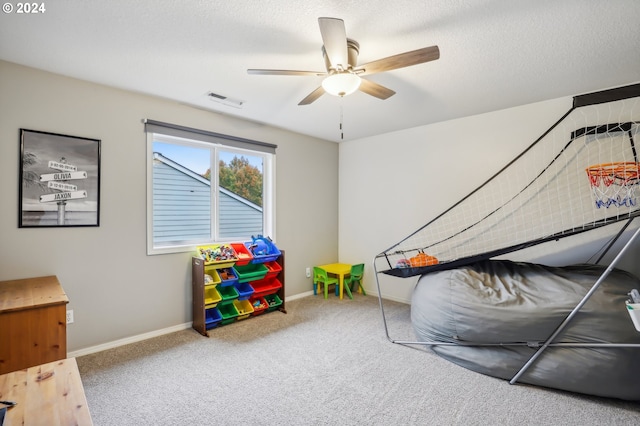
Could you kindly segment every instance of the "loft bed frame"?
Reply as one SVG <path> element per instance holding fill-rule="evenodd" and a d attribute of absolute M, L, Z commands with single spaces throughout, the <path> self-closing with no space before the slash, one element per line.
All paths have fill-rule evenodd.
<path fill-rule="evenodd" d="M 484 250 L 466 251 L 459 249 L 488 232 L 493 231 L 500 226 L 499 216 L 507 220 L 519 215 L 532 199 L 547 189 L 548 183 L 543 182 L 544 189 L 532 190 L 532 183 L 548 172 L 552 173 L 550 180 L 558 180 L 559 172 L 554 171 L 563 155 L 572 155 L 572 143 L 579 138 L 598 138 L 601 134 L 613 132 L 626 133 L 629 139 L 628 151 L 634 162 L 639 165 L 632 128 L 637 132 L 640 121 L 640 83 L 628 86 L 573 97 L 573 106 L 550 128 L 523 152 L 475 190 L 412 234 L 375 256 L 373 262 L 380 308 L 386 337 L 390 342 L 403 345 L 438 346 L 527 346 L 536 350 L 509 382 L 514 385 L 548 347 L 619 348 L 640 348 L 640 343 L 555 342 L 557 338 L 597 290 L 631 246 L 640 237 L 640 226 L 632 235 L 588 291 L 546 340 L 534 342 L 483 342 L 414 341 L 394 339 L 389 334 L 379 277 L 386 275 L 394 277 L 407 278 L 467 265 L 606 226 L 626 221 L 595 262 L 597 264 L 621 237 L 636 217 L 640 216 L 640 208 L 636 201 L 624 201 L 623 214 L 603 214 L 581 225 L 572 225 L 549 232 L 543 231 L 534 237 L 503 243 L 495 243 Z M 534 172 L 533 180 L 495 206 L 483 211 L 447 234 L 441 232 L 430 239 L 428 233 L 430 227 L 437 227 L 448 215 L 455 214 L 456 209 L 463 208 L 500 179 L 506 170 L 526 161 L 527 157 L 577 109 L 594 107 L 609 110 L 604 114 L 597 113 L 595 124 L 592 118 L 585 118 L 586 124 L 573 128 L 568 143 L 563 142 L 559 150 L 544 161 L 543 170 Z M 612 114 L 607 104 L 633 100 L 637 109 L 631 113 Z M 408 256 L 428 252 L 437 255 L 437 264 L 408 264 Z M 612 124 L 612 115 L 623 119 Z M 597 205 L 605 211 L 609 206 Z M 608 123 L 598 124 L 603 118 Z M 526 200 L 514 202 L 518 197 Z M 517 203 L 517 207 L 506 207 Z M 635 186 L 640 187 L 636 178 Z"/>

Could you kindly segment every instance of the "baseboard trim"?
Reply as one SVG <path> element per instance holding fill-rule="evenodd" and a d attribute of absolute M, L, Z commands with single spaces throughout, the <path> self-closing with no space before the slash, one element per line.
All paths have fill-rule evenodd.
<path fill-rule="evenodd" d="M 118 340 L 81 349 L 70 352 L 68 352 L 67 357 L 78 357 L 91 354 L 137 342 L 171 333 L 188 329 L 192 327 L 192 321 L 174 326 L 137 335 Z M 290 301 L 314 295 L 312 290 L 307 292 L 301 293 L 286 298 L 285 301 Z"/>
<path fill-rule="evenodd" d="M 95 353 L 114 348 L 156 337 L 171 333 L 188 329 L 192 327 L 192 322 L 186 323 L 137 335 L 98 345 L 85 348 L 70 352 L 68 352 L 67 357 L 78 357 Z"/>
<path fill-rule="evenodd" d="M 312 290 L 307 292 L 297 294 L 289 297 L 286 297 L 285 302 L 291 301 L 314 295 Z"/>
<path fill-rule="evenodd" d="M 400 298 L 392 296 L 386 294 L 382 294 L 382 298 L 384 302 L 384 300 L 394 301 L 400 303 L 407 304 L 411 304 L 411 300 L 409 300 L 404 298 Z"/>

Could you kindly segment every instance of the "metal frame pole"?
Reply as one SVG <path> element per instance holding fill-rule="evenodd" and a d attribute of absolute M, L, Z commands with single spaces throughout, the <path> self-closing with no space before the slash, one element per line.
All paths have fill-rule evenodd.
<path fill-rule="evenodd" d="M 565 329 L 568 324 L 589 299 L 608 275 L 610 274 L 614 267 L 640 233 L 640 228 L 638 228 L 632 236 L 601 275 L 588 292 L 565 319 L 545 342 L 532 356 L 523 366 L 509 382 L 513 385 L 538 358 L 557 336 Z"/>

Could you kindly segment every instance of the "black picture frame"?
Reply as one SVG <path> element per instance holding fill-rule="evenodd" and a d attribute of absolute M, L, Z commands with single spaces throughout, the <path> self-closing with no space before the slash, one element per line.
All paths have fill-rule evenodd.
<path fill-rule="evenodd" d="M 97 227 L 100 223 L 100 170 L 101 140 L 26 129 L 20 129 L 19 203 L 18 228 L 51 227 Z"/>

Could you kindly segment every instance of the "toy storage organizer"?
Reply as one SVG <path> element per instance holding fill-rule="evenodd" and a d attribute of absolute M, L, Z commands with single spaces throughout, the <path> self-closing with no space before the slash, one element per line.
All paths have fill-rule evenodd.
<path fill-rule="evenodd" d="M 267 255 L 254 255 L 246 247 L 247 243 L 235 243 L 221 245 L 233 248 L 232 253 L 228 258 L 217 260 L 192 257 L 192 286 L 193 298 L 192 304 L 193 328 L 201 334 L 209 338 L 209 331 L 215 328 L 277 310 L 286 313 L 284 299 L 284 253 L 271 244 Z M 207 249 L 219 249 L 219 245 L 204 248 Z"/>

